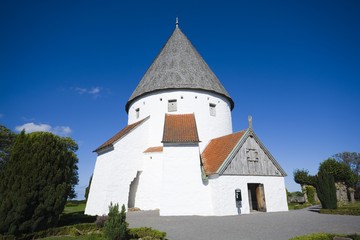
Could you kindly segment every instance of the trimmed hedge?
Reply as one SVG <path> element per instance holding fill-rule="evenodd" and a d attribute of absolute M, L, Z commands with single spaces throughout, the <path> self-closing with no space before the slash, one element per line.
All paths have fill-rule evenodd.
<path fill-rule="evenodd" d="M 338 209 L 320 209 L 320 213 L 327 214 L 345 215 L 351 215 L 360 216 L 360 209 L 358 208 L 340 208 Z"/>
<path fill-rule="evenodd" d="M 129 232 L 130 238 L 133 239 L 137 239 L 142 238 L 140 239 L 157 240 L 164 240 L 166 236 L 166 233 L 158 230 L 147 227 L 142 227 L 138 228 L 131 228 Z"/>
<path fill-rule="evenodd" d="M 56 228 L 52 228 L 45 230 L 28 234 L 24 234 L 20 236 L 15 238 L 15 236 L 9 235 L 3 235 L 5 236 L 0 235 L 0 239 L 3 240 L 14 240 L 12 239 L 27 240 L 33 239 L 44 238 L 54 236 L 62 236 L 66 235 L 75 236 L 86 234 L 93 232 L 95 233 L 99 230 L 94 223 L 85 223 L 83 224 L 79 224 L 75 225 Z"/>
<path fill-rule="evenodd" d="M 343 237 L 350 238 L 354 240 L 360 240 L 360 235 L 354 234 L 350 235 L 338 234 L 320 233 L 314 233 L 306 235 L 300 236 L 288 239 L 291 240 L 334 240 L 332 239 L 336 236 L 339 237 Z"/>

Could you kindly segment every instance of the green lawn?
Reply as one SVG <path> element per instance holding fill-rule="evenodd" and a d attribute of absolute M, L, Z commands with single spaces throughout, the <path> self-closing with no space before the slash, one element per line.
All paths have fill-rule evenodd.
<path fill-rule="evenodd" d="M 89 216 L 84 214 L 85 206 L 86 206 L 85 202 L 81 201 L 79 202 L 70 202 L 66 205 L 64 210 L 60 218 L 59 225 L 60 226 L 67 226 L 76 224 L 87 223 L 94 223 L 97 217 L 93 216 Z"/>
<path fill-rule="evenodd" d="M 91 234 L 93 235 L 89 235 L 73 236 L 57 236 L 45 238 L 42 239 L 47 240 L 75 240 L 73 239 L 80 240 L 106 240 L 106 239 L 104 236 L 100 235 Z"/>
<path fill-rule="evenodd" d="M 306 208 L 312 206 L 310 203 L 298 204 L 300 203 L 289 203 L 288 206 L 289 210 L 296 210 Z"/>
<path fill-rule="evenodd" d="M 84 203 L 80 203 L 78 204 L 67 204 L 65 207 L 63 214 L 66 214 L 78 212 L 84 212 L 86 204 Z"/>
<path fill-rule="evenodd" d="M 360 240 L 360 236 L 356 234 L 349 235 L 339 234 L 320 233 L 319 233 L 314 233 L 306 235 L 300 236 L 288 239 L 291 240 L 333 240 L 334 236 L 343 237 L 349 238 L 355 240 Z"/>
<path fill-rule="evenodd" d="M 339 206 L 338 207 L 337 209 L 322 209 L 321 208 L 320 213 L 329 214 L 346 215 L 353 215 L 360 216 L 360 201 L 358 201 L 356 202 L 351 204 Z"/>

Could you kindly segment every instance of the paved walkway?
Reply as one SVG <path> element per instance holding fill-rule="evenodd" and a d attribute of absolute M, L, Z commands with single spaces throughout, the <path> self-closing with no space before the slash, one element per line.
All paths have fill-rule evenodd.
<path fill-rule="evenodd" d="M 158 211 L 149 211 L 131 212 L 127 214 L 127 220 L 131 227 L 138 227 L 145 226 L 150 227 L 167 232 L 168 239 L 173 240 L 254 240 L 262 239 L 271 240 L 286 240 L 292 237 L 317 232 L 342 233 L 348 234 L 356 233 L 360 234 L 360 216 L 349 216 L 321 214 L 306 209 L 303 210 L 296 210 L 287 212 L 267 213 L 258 213 L 236 216 L 214 217 L 187 216 L 173 217 L 160 217 Z"/>

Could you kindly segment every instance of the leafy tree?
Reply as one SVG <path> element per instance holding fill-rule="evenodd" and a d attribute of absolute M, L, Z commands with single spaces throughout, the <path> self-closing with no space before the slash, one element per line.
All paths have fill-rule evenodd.
<path fill-rule="evenodd" d="M 10 151 L 13 144 L 15 140 L 15 133 L 11 132 L 12 131 L 2 125 L 0 125 L 0 171 L 1 171 L 4 165 L 8 160 L 10 155 Z"/>
<path fill-rule="evenodd" d="M 341 152 L 343 153 L 338 153 L 333 156 L 336 160 L 349 166 L 352 171 L 358 175 L 360 174 L 360 153 L 354 152 Z"/>
<path fill-rule="evenodd" d="M 90 188 L 91 186 L 93 175 L 91 175 L 88 186 L 86 187 L 85 191 L 85 195 L 84 196 L 87 203 Z"/>
<path fill-rule="evenodd" d="M 349 166 L 339 162 L 332 158 L 329 158 L 320 164 L 319 171 L 320 172 L 325 172 L 333 176 L 336 183 L 337 182 L 343 182 L 349 187 L 353 187 L 356 185 L 357 181 L 357 175 L 353 172 L 351 170 Z"/>
<path fill-rule="evenodd" d="M 59 220 L 59 216 L 63 211 L 67 198 L 75 196 L 74 187 L 78 182 L 78 178 L 77 167 L 78 159 L 75 152 L 78 148 L 76 143 L 71 138 L 62 138 L 51 133 L 43 132 L 37 132 L 26 134 L 23 130 L 16 138 L 8 161 L 0 175 L 0 233 L 6 233 L 15 234 L 32 232 L 56 226 Z"/>
<path fill-rule="evenodd" d="M 109 207 L 108 219 L 106 220 L 104 228 L 104 232 L 106 237 L 111 240 L 126 240 L 128 237 L 128 223 L 126 222 L 126 218 L 125 207 L 126 206 L 122 205 L 122 209 L 120 213 L 119 212 L 119 206 L 118 204 L 112 205 L 112 202 Z"/>
<path fill-rule="evenodd" d="M 302 186 L 305 185 L 310 185 L 314 186 L 316 181 L 315 177 L 310 175 L 309 174 L 308 170 L 302 169 L 303 170 L 296 169 L 293 174 L 294 176 L 294 181 Z"/>
<path fill-rule="evenodd" d="M 334 178 L 332 175 L 323 170 L 320 170 L 317 176 L 317 179 L 316 188 L 318 196 L 323 208 L 326 209 L 336 209 L 337 207 L 337 203 L 336 190 Z"/>

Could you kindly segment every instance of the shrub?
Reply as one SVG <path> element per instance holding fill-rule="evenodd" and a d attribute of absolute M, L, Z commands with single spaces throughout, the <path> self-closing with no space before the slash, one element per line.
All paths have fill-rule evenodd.
<path fill-rule="evenodd" d="M 355 234 L 351 235 L 335 234 L 325 233 L 313 233 L 307 235 L 299 236 L 288 239 L 291 240 L 333 240 L 335 236 L 342 237 L 350 238 L 354 240 L 360 240 L 359 235 Z"/>
<path fill-rule="evenodd" d="M 315 188 L 313 186 L 307 185 L 306 188 L 306 192 L 308 200 L 308 202 L 312 204 L 312 205 L 316 204 L 315 197 Z"/>
<path fill-rule="evenodd" d="M 115 240 L 126 240 L 128 236 L 128 223 L 126 222 L 126 218 L 125 207 L 126 206 L 122 205 L 122 209 L 120 213 L 119 212 L 119 206 L 118 204 L 112 205 L 112 202 L 109 207 L 109 211 L 108 218 L 105 223 L 104 230 L 105 235 L 108 239 Z"/>
<path fill-rule="evenodd" d="M 346 208 L 344 209 L 320 209 L 320 213 L 329 214 L 345 215 L 349 215 L 360 216 L 360 209 L 352 208 Z"/>
<path fill-rule="evenodd" d="M 35 132 L 27 134 L 23 131 L 16 138 L 15 142 L 12 147 L 10 157 L 0 174 L 0 233 L 4 233 L 18 235 L 22 233 L 29 233 L 57 226 L 60 214 L 63 212 L 67 198 L 75 197 L 74 187 L 78 182 L 78 169 L 77 165 L 78 159 L 75 153 L 78 147 L 76 143 L 70 138 L 62 138 L 51 133 L 45 132 Z"/>
<path fill-rule="evenodd" d="M 107 219 L 108 219 L 108 216 L 107 215 L 103 215 L 101 216 L 97 216 L 95 223 L 98 228 L 103 228 Z"/>
<path fill-rule="evenodd" d="M 142 227 L 140 228 L 131 228 L 129 232 L 131 238 L 136 239 L 142 238 L 141 239 L 161 240 L 165 239 L 167 233 L 147 227 Z"/>
<path fill-rule="evenodd" d="M 333 237 L 337 235 L 334 234 L 320 233 L 315 233 L 306 235 L 302 236 L 298 236 L 293 238 L 288 239 L 291 240 L 333 240 Z"/>
<path fill-rule="evenodd" d="M 335 184 L 333 176 L 325 172 L 321 171 L 318 174 L 317 178 L 318 180 L 316 184 L 316 188 L 318 195 L 319 198 L 323 208 L 328 209 L 335 209 L 337 208 L 337 204 L 336 191 Z"/>

